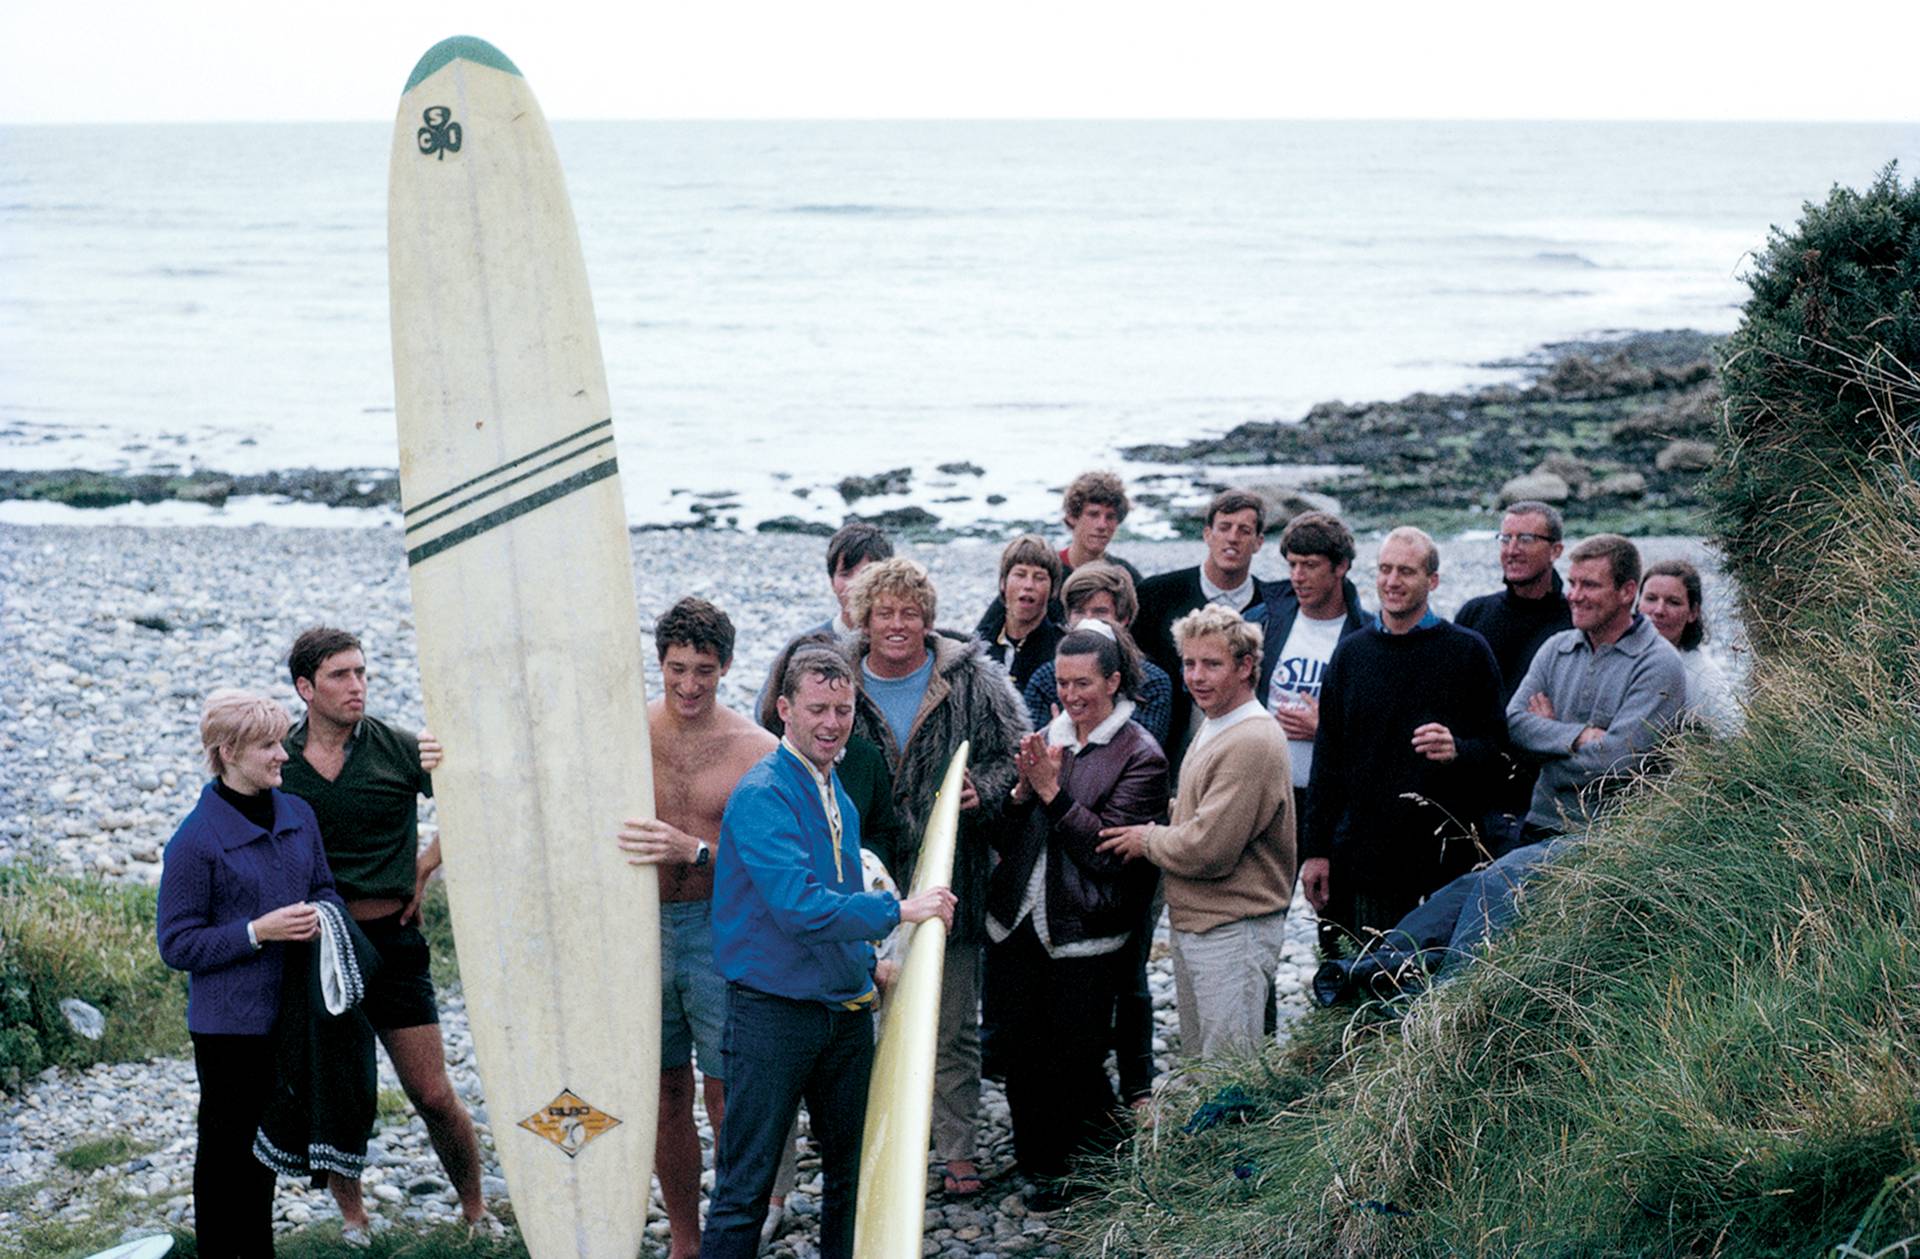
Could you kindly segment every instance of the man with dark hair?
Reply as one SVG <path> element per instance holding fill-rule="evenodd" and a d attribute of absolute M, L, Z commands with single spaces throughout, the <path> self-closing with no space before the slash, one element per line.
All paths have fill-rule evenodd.
<path fill-rule="evenodd" d="M 1357 588 L 1348 575 L 1357 552 L 1352 532 L 1332 513 L 1309 511 L 1295 516 L 1281 532 L 1279 547 L 1291 573 L 1288 579 L 1273 584 L 1265 604 L 1263 665 L 1257 693 L 1288 736 L 1297 817 L 1304 819 L 1310 781 L 1323 675 L 1338 643 L 1363 629 L 1368 620 L 1360 605 Z"/>
<path fill-rule="evenodd" d="M 628 818 L 617 836 L 631 863 L 656 865 L 660 877 L 662 1014 L 661 1065 L 656 1166 L 669 1222 L 671 1257 L 683 1259 L 700 1253 L 699 1187 L 703 1162 L 693 1113 L 695 1061 L 704 1079 L 705 1104 L 712 1130 L 721 1131 L 727 1102 L 722 1047 L 726 1010 L 726 988 L 715 965 L 712 914 L 714 854 L 728 797 L 745 773 L 775 746 L 773 737 L 750 720 L 717 704 L 717 689 L 732 663 L 735 631 L 727 615 L 705 599 L 684 598 L 657 619 L 653 635 L 662 670 L 662 696 L 648 706 L 656 818 Z"/>
<path fill-rule="evenodd" d="M 1637 609 L 1640 563 L 1637 549 L 1623 536 L 1604 534 L 1587 539 L 1570 553 L 1567 590 L 1573 627 L 1547 638 L 1507 703 L 1506 714 L 1512 742 L 1542 762 L 1529 809 L 1515 846 L 1580 830 L 1642 766 L 1658 741 L 1679 719 L 1686 693 L 1685 669 L 1678 653 Z"/>
<path fill-rule="evenodd" d="M 823 632 L 831 633 L 838 639 L 850 641 L 859 635 L 848 615 L 848 591 L 860 572 L 872 564 L 892 557 L 894 553 L 890 540 L 878 526 L 857 520 L 844 525 L 830 537 L 826 552 L 826 568 L 837 606 L 833 615 L 797 634 L 784 645 L 780 654 L 791 651 L 801 638 Z M 763 681 L 754 705 L 754 713 L 771 712 L 773 699 L 769 694 L 769 681 Z"/>
<path fill-rule="evenodd" d="M 1245 490 L 1229 489 L 1216 494 L 1208 506 L 1202 536 L 1208 552 L 1201 565 L 1152 576 L 1138 586 L 1140 613 L 1134 628 L 1136 641 L 1144 654 L 1172 676 L 1180 675 L 1181 662 L 1172 631 L 1174 623 L 1189 612 L 1214 603 L 1261 622 L 1271 587 L 1251 574 L 1252 561 L 1264 542 L 1266 520 L 1264 499 Z M 1172 774 L 1177 778 L 1194 720 L 1194 706 L 1190 694 L 1177 694 L 1165 749 Z"/>
<path fill-rule="evenodd" d="M 827 573 L 838 604 L 838 614 L 817 628 L 833 629 L 842 639 L 855 637 L 858 631 L 847 618 L 847 589 L 867 565 L 894 557 L 892 542 L 878 526 L 863 521 L 845 524 L 830 537 L 826 554 Z"/>
<path fill-rule="evenodd" d="M 1545 502 L 1524 500 L 1510 504 L 1502 518 L 1498 541 L 1504 589 L 1468 600 L 1455 615 L 1455 623 L 1478 633 L 1486 640 L 1500 668 L 1503 681 L 1503 705 L 1511 699 L 1541 646 L 1552 636 L 1573 626 L 1561 578 L 1554 566 L 1563 551 L 1563 521 L 1560 511 Z M 1516 751 L 1513 763 L 1493 802 L 1500 813 L 1518 817 L 1527 812 L 1539 766 L 1535 760 Z"/>
<path fill-rule="evenodd" d="M 835 765 L 854 724 L 856 686 L 849 662 L 831 648 L 805 646 L 789 660 L 775 709 L 786 733 L 741 779 L 724 808 L 714 894 L 714 957 L 727 982 L 726 1052 L 731 1118 L 717 1129 L 716 1177 L 702 1254 L 711 1259 L 749 1259 L 756 1254 L 781 1151 L 800 1100 L 807 1103 L 823 1174 L 820 1253 L 826 1259 L 846 1259 L 852 1252 L 862 1137 L 873 1051 L 874 951 L 871 944 L 902 922 L 952 921 L 956 898 L 941 886 L 908 898 L 863 889 L 860 818 L 837 775 Z"/>
<path fill-rule="evenodd" d="M 1002 554 L 999 569 L 999 595 L 976 625 L 975 633 L 986 645 L 987 655 L 1006 670 L 1017 689 L 1022 688 L 1039 664 L 1051 661 L 1064 630 L 1049 611 L 1056 603 L 1063 568 L 1060 559 L 1037 534 L 1022 534 L 1007 545 Z"/>
<path fill-rule="evenodd" d="M 320 625 L 298 635 L 289 652 L 289 674 L 306 711 L 283 740 L 289 758 L 282 772 L 282 789 L 305 800 L 313 809 L 339 894 L 382 960 L 360 1005 L 385 1049 L 405 1092 L 421 1117 L 469 1224 L 487 1218 L 481 1183 L 481 1159 L 473 1122 L 448 1078 L 426 940 L 416 925 L 428 880 L 441 863 L 438 836 L 422 851 L 418 841 L 418 796 L 432 791 L 429 773 L 441 761 L 441 746 L 425 731 L 417 737 L 366 714 L 367 668 L 359 639 L 345 630 Z M 333 1175 L 329 1182 L 348 1234 L 365 1238 L 371 1225 L 358 1180 Z"/>
<path fill-rule="evenodd" d="M 1504 703 L 1520 683 L 1540 646 L 1552 635 L 1571 627 L 1572 621 L 1561 578 L 1554 566 L 1563 551 L 1563 521 L 1559 511 L 1547 503 L 1529 500 L 1512 503 L 1502 517 L 1498 542 L 1504 589 L 1467 600 L 1454 618 L 1456 624 L 1482 634 L 1502 670 Z"/>
<path fill-rule="evenodd" d="M 1110 553 L 1108 547 L 1130 511 L 1130 501 L 1121 477 L 1110 471 L 1089 471 L 1079 475 L 1069 485 L 1063 497 L 1063 520 L 1070 533 L 1069 544 L 1060 550 L 1059 557 L 1067 574 L 1086 564 L 1103 561 L 1120 566 L 1137 585 L 1143 579 L 1137 569 L 1125 560 Z"/>
<path fill-rule="evenodd" d="M 1483 813 L 1498 771 L 1505 725 L 1498 669 L 1483 639 L 1436 616 L 1429 598 L 1440 582 L 1439 554 L 1430 536 L 1404 526 L 1387 534 L 1376 564 L 1380 612 L 1365 630 L 1340 642 L 1327 668 L 1321 696 L 1306 827 L 1300 848 L 1302 889 L 1322 918 L 1356 933 L 1389 928 L 1430 893 L 1471 867 L 1481 856 L 1470 829 Z"/>

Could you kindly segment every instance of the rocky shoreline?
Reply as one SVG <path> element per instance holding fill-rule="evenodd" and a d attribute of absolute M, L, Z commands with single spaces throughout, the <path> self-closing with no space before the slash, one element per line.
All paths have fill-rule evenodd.
<path fill-rule="evenodd" d="M 1559 502 L 1581 526 L 1635 532 L 1693 533 L 1700 529 L 1699 471 L 1709 464 L 1718 391 L 1714 356 L 1718 339 L 1694 331 L 1667 331 L 1545 346 L 1525 358 L 1486 365 L 1526 372 L 1526 382 L 1452 394 L 1414 394 L 1395 402 L 1322 402 L 1297 421 L 1270 419 L 1247 422 L 1218 437 L 1124 448 L 1125 459 L 1166 466 L 1136 477 L 1137 523 L 1158 518 L 1183 536 L 1195 536 L 1192 503 L 1226 484 L 1255 484 L 1277 499 L 1337 507 L 1362 530 L 1410 521 L 1449 531 L 1485 522 L 1502 501 L 1528 496 Z M 0 498 L 87 509 L 177 501 L 219 508 L 240 497 L 339 508 L 399 509 L 399 481 L 393 468 L 309 469 L 246 475 L 162 467 L 147 471 L 0 469 Z M 893 467 L 791 492 L 805 498 L 837 496 L 845 521 L 865 519 L 908 537 L 1003 537 L 1023 522 L 989 521 L 957 526 L 942 519 L 943 504 L 979 501 L 993 507 L 1005 499 L 992 492 L 941 495 L 936 485 L 969 487 L 984 469 L 963 459 L 928 469 Z M 688 515 L 674 524 L 642 526 L 642 531 L 680 532 L 735 529 L 741 503 L 735 493 L 671 491 Z M 835 524 L 783 514 L 754 523 L 755 532 L 826 536 Z M 921 498 L 876 510 L 871 499 Z"/>
<path fill-rule="evenodd" d="M 403 545 L 395 529 L 232 529 L 0 526 L 0 663 L 13 685 L 0 725 L 0 862 L 124 883 L 155 884 L 162 848 L 200 789 L 196 729 L 200 698 L 216 685 L 253 685 L 293 703 L 283 652 L 297 631 L 319 620 L 354 626 L 369 644 L 372 710 L 414 727 L 422 713 Z M 190 1061 L 159 1059 L 40 1073 L 0 1100 L 0 1239 L 29 1221 L 119 1219 L 135 1234 L 188 1222 L 194 1085 Z M 829 599 L 818 538 L 712 532 L 633 536 L 639 613 L 644 626 L 682 594 L 701 594 L 728 610 L 740 632 L 737 661 L 722 683 L 721 702 L 747 709 L 773 655 L 792 633 L 820 620 Z M 1071 1217 L 1028 1217 L 1009 1177 L 992 1194 L 960 1202 L 929 1198 L 928 1255 L 1063 1254 Z M 382 1121 L 370 1194 L 382 1213 L 407 1226 L 453 1220 L 457 1207 L 411 1114 Z M 940 594 L 940 624 L 970 627 L 994 594 L 998 546 L 962 542 L 902 547 L 928 565 Z M 1499 581 L 1494 545 L 1486 538 L 1443 541 L 1442 613 Z M 1704 566 L 1719 651 L 1731 640 L 1730 597 L 1712 556 L 1697 542 L 1673 537 L 1645 542 L 1647 557 L 1687 556 Z M 486 1117 L 458 989 L 443 992 L 443 1016 L 455 1086 Z M 1281 981 L 1291 1013 L 1305 1010 L 1304 983 L 1312 964 L 1313 916 L 1296 902 Z M 283 1227 L 325 1229 L 335 1217 L 329 1199 L 284 1181 L 280 1197 Z M 993 1085 L 986 1091 L 983 1151 L 990 1172 L 1012 1165 L 1004 1100 Z M 1194 542 L 1128 543 L 1122 553 L 1148 573 L 1198 562 L 1202 550 Z M 1176 1045 L 1170 971 L 1163 955 L 1152 965 L 1162 1060 Z M 125 1138 L 126 1153 L 93 1171 L 70 1170 L 59 1159 L 82 1142 Z M 773 1254 L 812 1256 L 817 1234 L 803 1194 L 795 1225 Z M 1255 563 L 1263 578 L 1285 574 L 1272 546 Z M 489 1162 L 490 1194 L 505 1192 L 497 1165 Z M 1360 570 L 1371 564 L 1372 544 L 1363 543 Z M 398 1088 L 383 1062 L 382 1088 Z M 818 1169 L 803 1163 L 803 1185 Z"/>
<path fill-rule="evenodd" d="M 1207 465 L 1241 485 L 1259 484 L 1262 468 L 1313 465 L 1334 470 L 1288 483 L 1286 490 L 1335 505 L 1356 529 L 1375 529 L 1412 521 L 1442 532 L 1493 522 L 1502 504 L 1534 498 L 1560 505 L 1576 531 L 1697 533 L 1702 528 L 1700 473 L 1711 465 L 1719 392 L 1716 371 L 1717 338 L 1693 331 L 1669 331 L 1550 345 L 1524 360 L 1490 365 L 1523 368 L 1531 375 L 1524 385 L 1496 385 L 1461 394 L 1414 394 L 1395 402 L 1319 404 L 1297 422 L 1266 420 L 1243 424 L 1218 438 L 1125 448 L 1130 460 Z"/>

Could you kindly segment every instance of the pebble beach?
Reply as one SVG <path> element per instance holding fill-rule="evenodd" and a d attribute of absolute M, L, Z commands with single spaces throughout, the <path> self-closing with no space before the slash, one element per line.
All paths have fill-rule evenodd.
<path fill-rule="evenodd" d="M 301 629 L 321 621 L 353 628 L 367 644 L 370 712 L 410 729 L 424 724 L 405 561 L 398 529 L 0 527 L 0 667 L 10 684 L 0 718 L 0 863 L 156 885 L 164 845 L 201 790 L 197 727 L 201 698 L 217 685 L 262 688 L 299 711 L 284 665 L 286 647 Z M 0 1236 L 17 1217 L 85 1219 L 107 1190 L 139 1201 L 131 1236 L 190 1223 L 195 1086 L 191 1059 L 157 1059 L 67 1071 L 52 1068 L 0 1097 L 0 1192 Z M 746 711 L 773 655 L 789 637 L 830 612 L 821 538 L 690 530 L 632 535 L 641 625 L 686 594 L 709 598 L 733 616 L 740 644 L 720 702 Z M 1056 1217 L 1027 1216 L 1011 1174 L 974 1199 L 928 1198 L 925 1255 L 970 1256 L 1066 1253 Z M 455 1220 L 459 1208 L 411 1112 L 384 1124 L 370 1149 L 369 1202 L 398 1226 Z M 969 629 L 994 595 L 998 544 L 961 541 L 900 547 L 928 566 L 940 595 L 939 624 Z M 1728 590 L 1714 556 L 1696 539 L 1643 539 L 1643 559 L 1690 558 L 1706 576 L 1712 649 L 1736 678 L 1745 676 Z M 497 1164 L 460 992 L 442 991 L 442 1027 L 453 1080 L 480 1122 L 490 1200 L 509 1194 Z M 1442 574 L 1434 605 L 1443 615 L 1500 582 L 1492 538 L 1442 539 Z M 1305 983 L 1314 963 L 1312 913 L 1296 898 L 1280 982 L 1284 1021 L 1305 1011 Z M 813 1256 L 818 1163 L 804 1156 L 791 1225 L 769 1254 Z M 79 1142 L 121 1133 L 146 1152 L 88 1175 L 62 1169 L 56 1157 Z M 990 1082 L 983 1102 L 982 1165 L 990 1176 L 1013 1166 L 1005 1100 Z M 275 1209 L 287 1229 L 338 1221 L 329 1196 L 283 1178 Z M 1114 548 L 1148 574 L 1199 562 L 1200 543 L 1123 541 Z M 1163 1070 L 1176 1047 L 1170 970 L 1158 947 L 1152 969 Z M 1367 605 L 1375 538 L 1363 538 L 1355 570 Z M 1284 564 L 1272 546 L 1256 559 L 1256 575 L 1284 577 Z M 664 1255 L 666 1224 L 656 1204 L 654 1235 Z M 382 1088 L 399 1087 L 383 1057 Z"/>

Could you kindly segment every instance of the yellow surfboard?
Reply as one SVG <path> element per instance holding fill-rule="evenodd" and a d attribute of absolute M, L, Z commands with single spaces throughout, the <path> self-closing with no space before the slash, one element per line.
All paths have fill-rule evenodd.
<path fill-rule="evenodd" d="M 937 918 L 907 928 L 903 968 L 886 998 L 883 1026 L 870 1081 L 857 1200 L 855 1252 L 857 1259 L 890 1259 L 921 1254 L 928 1143 L 930 1138 L 936 1038 L 947 929 Z M 962 787 L 970 745 L 963 742 L 950 761 L 923 836 L 911 895 L 951 883 Z"/>
<path fill-rule="evenodd" d="M 634 1259 L 644 1239 L 656 1123 L 660 1011 L 658 882 L 653 869 L 628 866 L 612 839 L 622 817 L 653 815 L 642 647 L 607 388 L 583 259 L 561 170 L 543 113 L 517 68 L 488 43 L 464 37 L 444 41 L 423 56 L 401 97 L 390 170 L 390 281 L 403 518 L 427 721 L 446 749 L 435 778 L 446 875 L 466 1002 L 492 1129 L 520 1229 L 533 1259 Z"/>

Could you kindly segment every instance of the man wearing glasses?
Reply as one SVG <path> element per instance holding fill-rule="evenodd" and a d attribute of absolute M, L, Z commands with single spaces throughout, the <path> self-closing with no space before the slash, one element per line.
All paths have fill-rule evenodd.
<path fill-rule="evenodd" d="M 1498 540 L 1504 590 L 1470 599 L 1457 613 L 1454 623 L 1479 633 L 1491 648 L 1502 675 L 1502 702 L 1507 702 L 1520 684 L 1540 647 L 1553 635 L 1572 626 L 1571 612 L 1555 562 L 1563 552 L 1563 523 L 1560 511 L 1545 502 L 1529 500 L 1513 503 L 1503 516 Z M 1538 771 L 1537 763 L 1523 756 L 1518 759 L 1509 778 L 1496 792 L 1495 813 L 1483 822 L 1488 831 L 1504 830 L 1527 812 Z"/>

